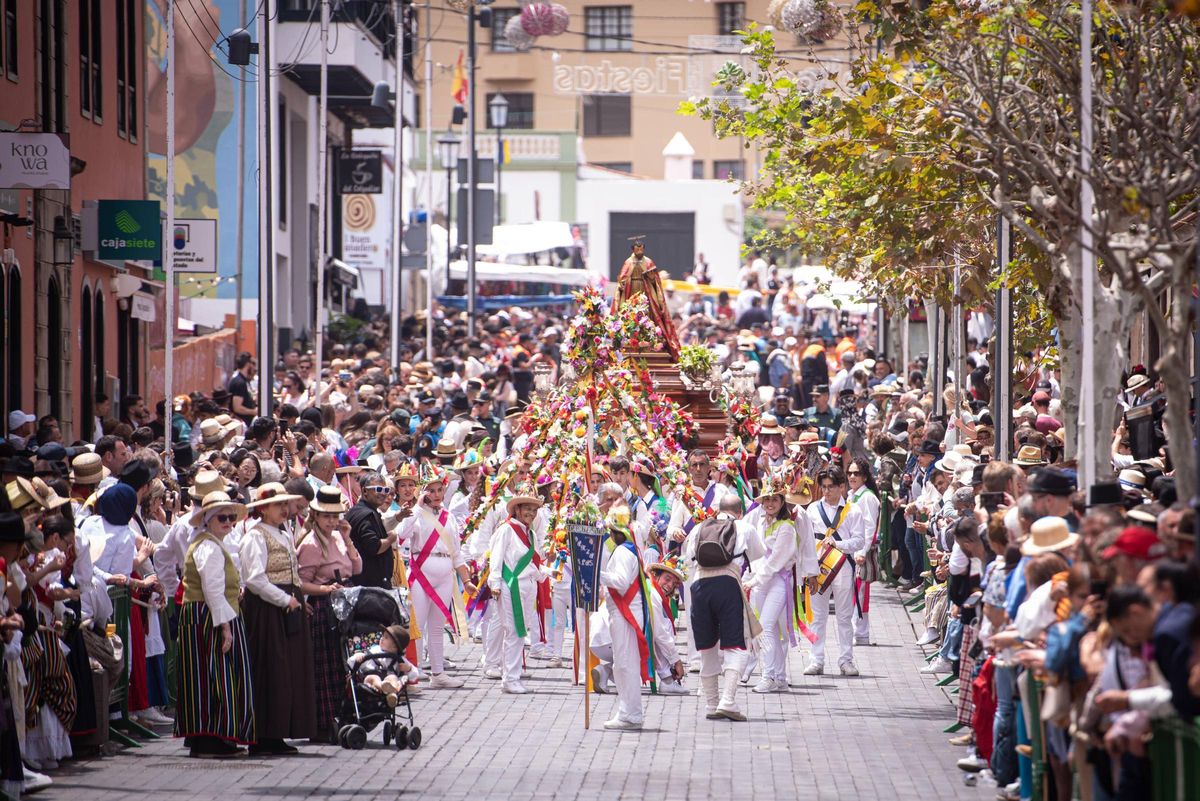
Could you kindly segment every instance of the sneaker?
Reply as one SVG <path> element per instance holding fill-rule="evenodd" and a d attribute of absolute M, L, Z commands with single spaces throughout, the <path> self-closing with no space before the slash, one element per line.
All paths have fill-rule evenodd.
<path fill-rule="evenodd" d="M 484 675 L 485 678 L 493 680 L 497 680 L 502 678 L 502 673 L 500 669 L 496 668 L 489 668 L 485 670 Z"/>
<path fill-rule="evenodd" d="M 600 666 L 592 667 L 590 672 L 593 691 L 599 694 L 608 694 L 608 682 L 605 673 Z"/>
<path fill-rule="evenodd" d="M 854 646 L 865 646 L 867 647 L 875 645 L 874 644 L 869 637 L 854 637 Z"/>
<path fill-rule="evenodd" d="M 689 695 L 691 694 L 687 688 L 683 686 L 681 682 L 673 680 L 663 680 L 658 685 L 658 690 L 659 694 L 668 695 Z"/>
<path fill-rule="evenodd" d="M 407 687 L 407 692 L 409 696 L 420 695 L 423 691 L 423 686 L 418 682 L 410 682 Z"/>
<path fill-rule="evenodd" d="M 449 658 L 445 657 L 443 659 L 444 670 L 455 670 L 459 667 L 457 663 Z"/>
<path fill-rule="evenodd" d="M 439 674 L 434 674 L 431 678 L 429 684 L 430 688 L 443 689 L 452 689 L 464 687 L 464 680 L 449 676 L 444 673 Z"/>
<path fill-rule="evenodd" d="M 854 663 L 850 662 L 840 666 L 841 675 L 851 677 L 859 676 L 860 673 Z"/>
<path fill-rule="evenodd" d="M 803 675 L 812 676 L 816 676 L 823 675 L 824 671 L 823 665 L 813 662 L 808 665 L 803 672 Z"/>
<path fill-rule="evenodd" d="M 950 674 L 957 672 L 957 665 L 950 661 L 939 656 L 920 670 L 921 674 L 937 674 L 939 673 Z"/>
<path fill-rule="evenodd" d="M 931 645 L 940 639 L 940 634 L 937 629 L 931 628 L 927 628 L 924 634 L 917 640 L 916 644 L 920 646 Z"/>
<path fill-rule="evenodd" d="M 514 681 L 510 682 L 504 682 L 501 686 L 502 692 L 509 694 L 527 694 L 529 691 L 518 681 Z"/>
<path fill-rule="evenodd" d="M 45 789 L 53 784 L 52 778 L 26 767 L 24 770 L 24 777 L 22 789 L 22 793 L 29 794 Z"/>
<path fill-rule="evenodd" d="M 755 660 L 749 660 L 747 664 L 743 669 L 740 675 L 740 683 L 744 684 L 748 684 L 753 673 L 753 671 L 757 664 Z"/>
<path fill-rule="evenodd" d="M 959 769 L 971 773 L 977 773 L 988 767 L 988 762 L 980 757 L 978 754 L 973 754 L 958 760 L 956 764 Z"/>
<path fill-rule="evenodd" d="M 564 662 L 562 658 L 555 656 L 550 658 L 548 666 L 553 669 L 560 669 L 564 667 Z"/>
<path fill-rule="evenodd" d="M 608 730 L 640 730 L 643 724 L 640 722 L 627 721 L 619 718 L 614 718 L 604 722 L 603 727 Z"/>
<path fill-rule="evenodd" d="M 160 726 L 169 725 L 173 725 L 174 721 L 173 718 L 166 716 L 158 709 L 154 707 L 149 707 L 144 710 L 139 711 L 136 716 L 140 723 L 143 721 L 152 725 Z"/>
<path fill-rule="evenodd" d="M 752 692 L 763 694 L 776 692 L 777 690 L 776 682 L 772 679 L 763 676 L 756 685 L 752 688 Z"/>
<path fill-rule="evenodd" d="M 949 743 L 954 746 L 959 746 L 964 747 L 972 745 L 974 742 L 974 732 L 970 731 L 962 735 L 955 737 L 949 739 Z"/>

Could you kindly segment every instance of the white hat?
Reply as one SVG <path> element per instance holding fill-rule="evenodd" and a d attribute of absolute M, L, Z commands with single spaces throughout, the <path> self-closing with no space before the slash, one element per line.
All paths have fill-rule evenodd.
<path fill-rule="evenodd" d="M 27 423 L 36 422 L 37 417 L 21 410 L 14 410 L 9 413 L 8 424 L 10 430 L 16 429 Z"/>

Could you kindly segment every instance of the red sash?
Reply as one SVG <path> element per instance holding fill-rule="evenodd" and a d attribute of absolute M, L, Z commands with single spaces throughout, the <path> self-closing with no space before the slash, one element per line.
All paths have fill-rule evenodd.
<path fill-rule="evenodd" d="M 545 622 L 546 612 L 552 608 L 552 593 L 550 580 L 547 578 L 537 583 L 536 596 L 536 610 L 539 621 L 539 642 L 547 643 Z M 532 546 L 529 535 L 521 524 L 512 526 L 514 531 L 524 546 L 532 551 L 532 562 L 535 567 L 542 567 L 543 560 Z"/>
<path fill-rule="evenodd" d="M 412 557 L 410 569 L 410 582 L 415 580 L 443 614 L 452 629 L 457 634 L 457 627 L 453 616 L 444 601 L 434 589 L 430 581 L 425 577 L 421 568 L 424 563 L 431 553 L 434 545 L 440 538 L 440 529 L 445 526 L 448 519 L 448 514 L 447 510 L 442 510 L 431 533 L 425 542 L 420 552 Z"/>
<path fill-rule="evenodd" d="M 615 589 L 608 587 L 609 593 L 622 617 L 633 629 L 637 637 L 642 683 L 649 681 L 648 669 L 649 651 L 649 645 L 644 633 L 631 612 L 631 601 L 639 590 L 639 580 L 636 576 L 624 594 L 619 594 Z"/>
<path fill-rule="evenodd" d="M 676 626 L 675 621 L 671 614 L 671 606 L 669 598 L 661 589 L 657 584 L 652 581 L 651 583 L 661 600 L 663 605 L 664 615 L 668 620 L 672 627 L 672 631 L 676 633 Z"/>

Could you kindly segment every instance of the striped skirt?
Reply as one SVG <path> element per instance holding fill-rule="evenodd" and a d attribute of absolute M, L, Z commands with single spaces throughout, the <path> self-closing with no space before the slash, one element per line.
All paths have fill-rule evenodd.
<path fill-rule="evenodd" d="M 238 617 L 229 622 L 234 642 L 228 655 L 221 652 L 222 636 L 219 628 L 213 625 L 210 612 L 204 602 L 186 602 L 180 609 L 175 733 L 176 737 L 213 736 L 240 743 L 255 743 L 255 734 L 253 697 L 248 649 L 242 619 Z"/>
<path fill-rule="evenodd" d="M 309 622 L 312 634 L 314 661 L 317 735 L 319 739 L 330 739 L 336 734 L 337 729 L 335 720 L 346 696 L 348 672 L 337 630 L 337 623 L 332 611 L 331 601 L 328 596 L 312 596 L 307 600 L 312 612 Z"/>
<path fill-rule="evenodd" d="M 22 656 L 28 683 L 25 696 L 27 730 L 36 728 L 42 706 L 47 704 L 65 730 L 69 732 L 74 725 L 77 707 L 75 684 L 66 656 L 62 650 L 59 637 L 55 632 L 43 629 L 23 640 Z"/>

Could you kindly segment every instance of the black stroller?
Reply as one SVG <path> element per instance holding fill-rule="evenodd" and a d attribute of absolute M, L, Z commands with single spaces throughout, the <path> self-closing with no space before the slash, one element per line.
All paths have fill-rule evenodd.
<path fill-rule="evenodd" d="M 385 746 L 395 743 L 398 749 L 418 749 L 422 740 L 421 730 L 415 725 L 407 687 L 403 685 L 397 694 L 398 702 L 395 707 L 389 706 L 386 696 L 366 686 L 364 680 L 368 673 L 389 673 L 403 656 L 369 654 L 363 662 L 350 671 L 347 694 L 338 717 L 338 742 L 342 747 L 357 750 L 365 747 L 368 733 L 382 722 L 383 726 L 382 738 Z M 332 609 L 338 622 L 344 660 L 349 660 L 352 655 L 363 653 L 380 642 L 384 627 L 392 625 L 408 626 L 408 614 L 393 590 L 369 587 L 352 587 L 334 592 L 331 599 Z M 401 721 L 401 716 L 407 716 L 407 726 Z"/>

